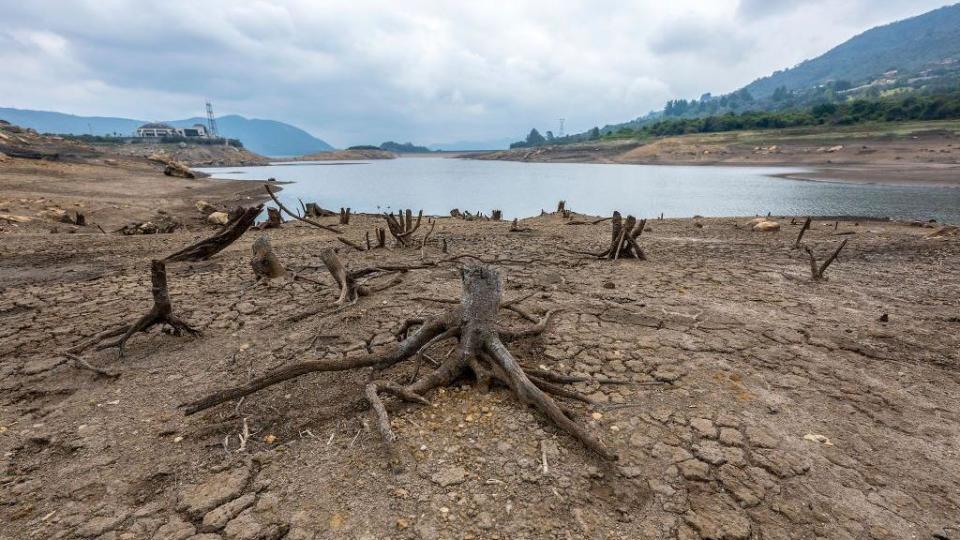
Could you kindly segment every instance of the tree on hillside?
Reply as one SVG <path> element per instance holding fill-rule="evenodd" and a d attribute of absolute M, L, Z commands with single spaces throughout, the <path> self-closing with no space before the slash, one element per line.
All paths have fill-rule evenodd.
<path fill-rule="evenodd" d="M 539 132 L 535 127 L 530 132 L 526 138 L 526 144 L 529 146 L 536 146 L 544 144 L 546 140 Z"/>
<path fill-rule="evenodd" d="M 546 133 L 546 138 L 547 142 L 551 142 L 553 141 L 555 137 L 552 131 L 548 130 Z"/>
<path fill-rule="evenodd" d="M 600 131 L 598 127 L 595 127 L 590 130 L 589 135 L 589 139 L 592 140 L 596 140 L 600 139 Z"/>

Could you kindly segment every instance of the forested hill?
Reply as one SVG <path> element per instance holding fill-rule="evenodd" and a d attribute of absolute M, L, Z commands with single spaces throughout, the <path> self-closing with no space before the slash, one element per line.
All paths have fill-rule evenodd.
<path fill-rule="evenodd" d="M 945 63 L 960 61 L 960 4 L 955 4 L 914 17 L 871 29 L 849 40 L 816 58 L 805 61 L 793 68 L 781 71 L 754 81 L 745 88 L 755 97 L 771 96 L 780 86 L 789 90 L 802 90 L 832 81 L 845 80 L 857 85 L 869 82 L 891 71 L 915 73 L 927 69 L 935 69 Z"/>

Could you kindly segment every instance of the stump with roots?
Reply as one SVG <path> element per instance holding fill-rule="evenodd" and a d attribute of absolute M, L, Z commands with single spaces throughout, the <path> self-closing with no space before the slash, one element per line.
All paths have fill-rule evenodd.
<path fill-rule="evenodd" d="M 342 208 L 341 206 L 339 217 L 339 224 L 344 225 L 348 225 L 350 220 L 351 214 L 351 208 Z"/>
<path fill-rule="evenodd" d="M 103 341 L 96 345 L 96 349 L 100 350 L 117 347 L 119 357 L 123 357 L 125 344 L 135 333 L 148 331 L 152 326 L 165 324 L 171 327 L 173 334 L 178 335 L 186 334 L 197 335 L 201 333 L 174 315 L 167 284 L 165 265 L 163 261 L 153 260 L 151 264 L 151 270 L 152 292 L 154 304 L 150 311 L 132 325 L 113 330 L 116 334 L 123 333 L 120 337 L 112 341 Z M 106 337 L 111 331 L 100 335 Z"/>
<path fill-rule="evenodd" d="M 307 361 L 283 367 L 239 386 L 223 390 L 182 405 L 188 416 L 228 401 L 252 394 L 264 388 L 310 373 L 372 368 L 381 374 L 365 386 L 363 399 L 372 412 L 377 427 L 393 460 L 398 456 L 394 443 L 397 438 L 391 428 L 386 407 L 381 396 L 385 393 L 405 402 L 430 403 L 425 396 L 431 390 L 451 384 L 464 375 L 472 374 L 481 390 L 486 390 L 494 382 L 504 385 L 522 402 L 533 406 L 561 429 L 605 459 L 616 460 L 618 456 L 571 416 L 569 409 L 560 406 L 550 395 L 594 403 L 589 397 L 567 388 L 562 385 L 589 380 L 521 366 L 504 343 L 541 334 L 549 323 L 552 312 L 548 312 L 533 328 L 517 331 L 504 329 L 497 325 L 498 310 L 508 305 L 500 305 L 502 289 L 500 277 L 496 270 L 486 265 L 470 265 L 461 270 L 463 290 L 460 305 L 434 318 L 406 320 L 398 334 L 399 344 L 392 352 L 345 359 Z M 407 360 L 421 361 L 427 348 L 454 337 L 459 340 L 456 352 L 445 360 L 432 372 L 406 385 L 387 380 L 382 371 Z"/>
<path fill-rule="evenodd" d="M 614 260 L 622 258 L 631 258 L 646 260 L 646 256 L 639 244 L 638 240 L 646 225 L 646 218 L 637 222 L 636 218 L 629 214 L 625 221 L 619 211 L 614 211 L 611 220 L 612 226 L 610 246 L 603 252 L 597 252 L 573 251 L 577 253 L 587 255 L 601 259 L 609 259 Z M 598 223 L 605 220 L 598 220 L 594 223 Z"/>
<path fill-rule="evenodd" d="M 384 213 L 383 215 L 386 220 L 390 233 L 394 238 L 398 246 L 407 247 L 410 243 L 410 237 L 419 229 L 424 211 L 420 210 L 414 223 L 411 209 L 403 211 L 398 210 L 396 217 L 390 213 Z"/>
<path fill-rule="evenodd" d="M 502 211 L 498 209 L 495 209 L 491 211 L 491 217 L 490 219 L 494 221 L 501 221 L 502 219 Z"/>

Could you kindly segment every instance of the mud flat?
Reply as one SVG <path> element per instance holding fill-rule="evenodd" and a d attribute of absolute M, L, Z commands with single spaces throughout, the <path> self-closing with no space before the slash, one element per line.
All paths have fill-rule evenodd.
<path fill-rule="evenodd" d="M 779 232 L 754 232 L 748 218 L 651 220 L 638 240 L 648 259 L 599 260 L 567 251 L 602 251 L 611 241 L 610 221 L 555 213 L 512 223 L 440 217 L 422 250 L 423 226 L 407 247 L 358 251 L 337 240 L 338 235 L 360 245 L 385 221 L 380 216 L 356 215 L 336 234 L 300 223 L 249 233 L 206 262 L 167 264 L 169 290 L 176 315 L 203 333 L 197 337 L 167 335 L 157 329 L 131 337 L 121 360 L 114 349 L 84 352 L 85 362 L 119 376 L 113 379 L 79 367 L 62 352 L 111 326 L 131 322 L 151 308 L 150 263 L 217 231 L 201 223 L 172 234 L 126 236 L 99 233 L 51 234 L 45 224 L 3 224 L 0 263 L 0 538 L 622 538 L 954 538 L 960 514 L 960 402 L 960 238 L 934 224 L 814 220 L 802 240 L 821 261 L 845 239 L 847 245 L 822 282 L 813 282 L 806 252 L 793 247 L 804 219 L 778 218 Z M 512 355 L 527 369 L 589 380 L 571 385 L 590 402 L 556 399 L 617 461 L 606 460 L 500 386 L 481 393 L 469 377 L 428 394 L 431 405 L 388 403 L 396 450 L 407 459 L 399 473 L 391 464 L 374 418 L 358 404 L 372 376 L 406 385 L 415 371 L 413 361 L 373 374 L 369 369 L 304 375 L 186 417 L 178 405 L 308 359 L 335 362 L 392 351 L 404 320 L 444 313 L 461 295 L 460 263 L 482 258 L 503 277 L 503 295 L 536 319 L 558 310 L 543 333 L 507 343 Z M 0 164 L 6 206 L 38 198 L 85 204 L 89 222 L 116 223 L 158 208 L 187 214 L 198 195 L 216 204 L 258 201 L 259 184 L 165 178 L 152 169 L 104 175 L 107 165 L 80 164 L 50 169 L 41 161 Z M 369 286 L 397 277 L 401 283 L 333 310 L 339 291 L 320 259 L 324 249 L 335 247 L 347 269 L 420 265 L 424 268 L 374 279 Z M 275 281 L 252 288 L 251 245 L 264 234 L 287 269 L 312 280 Z M 531 326 L 519 312 L 500 310 L 501 333 Z M 441 363 L 457 346 L 455 339 L 432 347 L 426 356 Z M 418 377 L 434 369 L 427 358 Z"/>

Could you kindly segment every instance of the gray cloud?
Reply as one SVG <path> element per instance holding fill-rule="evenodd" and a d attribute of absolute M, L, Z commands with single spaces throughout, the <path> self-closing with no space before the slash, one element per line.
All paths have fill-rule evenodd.
<path fill-rule="evenodd" d="M 305 0 L 168 0 L 161 2 L 78 0 L 73 2 L 0 0 L 4 23 L 0 28 L 0 105 L 78 113 L 160 119 L 199 115 L 204 98 L 212 99 L 220 114 L 233 113 L 292 122 L 339 146 L 392 139 L 431 142 L 495 138 L 523 134 L 532 126 L 554 130 L 559 117 L 567 118 L 568 131 L 628 119 L 660 106 L 666 99 L 733 90 L 755 78 L 820 53 L 872 25 L 915 14 L 942 5 L 942 1 L 838 0 L 799 3 L 723 0 L 707 3 L 694 0 L 566 2 L 523 0 L 491 6 L 481 3 L 439 3 L 423 0 L 390 3 L 362 0 L 346 3 Z"/>

